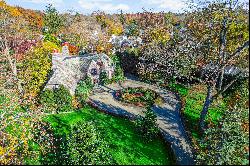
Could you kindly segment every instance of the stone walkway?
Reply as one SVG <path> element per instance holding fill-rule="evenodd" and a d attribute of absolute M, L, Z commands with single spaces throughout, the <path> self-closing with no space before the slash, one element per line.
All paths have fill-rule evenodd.
<path fill-rule="evenodd" d="M 166 90 L 161 89 L 158 87 L 134 80 L 128 78 L 122 85 L 116 84 L 112 84 L 104 86 L 98 86 L 94 88 L 93 93 L 89 98 L 89 102 L 90 102 L 99 108 L 109 113 L 127 117 L 127 118 L 134 119 L 138 115 L 143 115 L 142 112 L 143 108 L 126 104 L 123 104 L 115 99 L 114 98 L 115 91 L 123 88 L 130 87 L 142 87 L 151 89 L 157 92 L 163 97 L 165 102 L 160 105 L 154 105 L 152 109 L 156 113 L 157 117 L 157 122 L 165 139 L 172 144 L 171 146 L 175 154 L 177 160 L 177 164 L 182 165 L 191 165 L 195 164 L 191 147 L 190 143 L 188 139 L 181 120 L 180 113 L 180 103 L 176 96 L 172 93 Z"/>

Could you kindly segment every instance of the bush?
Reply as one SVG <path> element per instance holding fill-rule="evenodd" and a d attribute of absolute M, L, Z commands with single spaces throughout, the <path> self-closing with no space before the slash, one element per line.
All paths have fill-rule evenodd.
<path fill-rule="evenodd" d="M 47 33 L 47 34 L 44 35 L 44 39 L 42 39 L 46 42 L 47 41 L 54 43 L 59 47 L 61 46 L 61 41 L 56 38 L 56 37 L 52 35 Z"/>
<path fill-rule="evenodd" d="M 124 81 L 125 79 L 123 71 L 121 67 L 119 66 L 120 67 L 116 67 L 114 71 L 114 74 L 112 79 L 116 82 L 120 81 Z"/>
<path fill-rule="evenodd" d="M 123 71 L 121 67 L 121 58 L 117 55 L 112 55 L 111 58 L 113 63 L 115 67 L 114 74 L 112 77 L 112 81 L 118 82 L 119 81 L 123 81 L 125 79 Z"/>
<path fill-rule="evenodd" d="M 136 88 L 134 88 L 128 87 L 128 88 L 117 91 L 117 96 L 121 101 L 129 103 L 132 103 L 138 106 L 152 106 L 157 98 L 161 98 L 157 93 L 149 89 L 145 89 L 140 87 Z"/>
<path fill-rule="evenodd" d="M 100 78 L 99 78 L 100 80 L 100 84 L 102 85 L 106 85 L 111 81 L 109 81 L 107 73 L 104 71 L 103 70 L 100 74 Z"/>
<path fill-rule="evenodd" d="M 139 27 L 136 21 L 134 20 L 133 20 L 129 21 L 129 22 L 125 29 L 125 34 L 128 36 L 138 36 L 139 34 Z"/>
<path fill-rule="evenodd" d="M 49 89 L 45 89 L 40 95 L 40 102 L 44 107 L 45 105 L 45 109 L 49 111 L 49 112 L 54 110 L 56 107 L 56 101 L 53 90 Z"/>
<path fill-rule="evenodd" d="M 67 89 L 62 85 L 60 85 L 59 88 L 55 89 L 54 91 L 55 95 L 54 93 L 56 99 L 56 103 L 58 108 L 57 110 L 60 112 L 62 112 L 71 111 L 72 109 L 72 97 L 68 89 Z"/>
<path fill-rule="evenodd" d="M 80 81 L 77 86 L 75 94 L 76 94 L 76 97 L 79 102 L 83 105 L 87 99 L 90 93 L 94 86 L 92 83 L 91 78 L 87 77 L 85 79 Z"/>
<path fill-rule="evenodd" d="M 153 140 L 159 133 L 159 129 L 157 124 L 156 123 L 156 117 L 157 117 L 150 107 L 149 106 L 145 112 L 144 110 L 145 115 L 144 117 L 140 116 L 136 119 L 135 124 L 137 128 L 137 129 L 140 134 L 144 139 L 144 141 L 148 142 Z"/>
<path fill-rule="evenodd" d="M 111 156 L 108 150 L 108 146 L 106 142 L 102 139 L 100 133 L 97 131 L 92 123 L 78 122 L 76 124 L 72 126 L 70 135 L 67 140 L 68 140 L 68 154 L 70 154 L 70 163 L 76 165 L 87 165 L 91 164 L 92 165 L 111 164 L 112 162 Z"/>
<path fill-rule="evenodd" d="M 60 85 L 59 88 L 55 89 L 54 91 L 47 89 L 46 89 L 41 93 L 40 98 L 40 102 L 44 107 L 45 105 L 45 109 L 54 110 L 58 111 L 59 112 L 65 112 L 70 111 L 73 109 L 72 104 L 72 97 L 68 89 L 67 89 L 62 85 Z"/>
<path fill-rule="evenodd" d="M 52 62 L 51 56 L 51 52 L 55 49 L 59 49 L 57 45 L 51 42 L 42 42 L 44 43 L 40 44 L 36 47 L 28 52 L 25 59 L 19 67 L 20 68 L 19 77 L 22 82 L 26 97 L 34 97 L 38 95 L 43 87 L 48 78 L 48 75 L 51 70 Z"/>
<path fill-rule="evenodd" d="M 40 157 L 40 164 L 45 165 L 55 165 L 65 163 L 66 155 L 66 147 L 64 146 L 65 142 L 64 136 L 60 136 L 60 139 L 55 133 L 53 127 L 48 122 L 44 121 L 36 121 L 38 122 L 34 122 L 32 130 L 34 137 L 33 139 L 34 143 L 38 144 L 39 145 Z"/>
<path fill-rule="evenodd" d="M 201 164 L 210 165 L 249 165 L 249 149 L 248 151 L 249 143 L 249 131 L 244 131 L 244 125 L 249 124 L 249 108 L 243 108 L 242 105 L 237 104 L 234 108 L 225 111 L 225 117 L 220 121 L 219 125 L 216 125 L 206 130 L 205 135 L 201 142 L 201 146 L 205 149 L 198 155 L 198 160 Z"/>
<path fill-rule="evenodd" d="M 160 43 L 165 45 L 170 39 L 170 35 L 168 31 L 166 30 L 168 29 L 162 28 L 154 28 L 156 29 L 152 29 L 150 32 L 150 36 L 149 34 L 150 41 L 151 40 L 155 42 Z"/>

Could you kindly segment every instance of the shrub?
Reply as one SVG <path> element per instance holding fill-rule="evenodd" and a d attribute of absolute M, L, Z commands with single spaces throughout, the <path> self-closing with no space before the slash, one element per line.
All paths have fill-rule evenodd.
<path fill-rule="evenodd" d="M 158 135 L 159 131 L 158 125 L 156 123 L 156 117 L 157 117 L 150 107 L 149 106 L 145 112 L 144 110 L 145 115 L 144 117 L 140 116 L 136 119 L 135 124 L 137 128 L 137 129 L 140 134 L 144 139 L 147 142 L 151 141 Z"/>
<path fill-rule="evenodd" d="M 54 36 L 48 33 L 44 35 L 44 39 L 42 39 L 46 42 L 47 41 L 54 43 L 59 47 L 60 47 L 61 43 L 61 41 L 59 40 Z"/>
<path fill-rule="evenodd" d="M 113 80 L 116 82 L 120 81 L 124 81 L 125 78 L 124 75 L 122 68 L 119 66 L 120 67 L 116 67 L 114 71 Z"/>
<path fill-rule="evenodd" d="M 138 36 L 139 34 L 139 27 L 136 21 L 134 20 L 130 20 L 128 24 L 125 29 L 125 34 L 129 36 Z"/>
<path fill-rule="evenodd" d="M 115 67 L 114 74 L 112 78 L 112 81 L 118 82 L 119 81 L 124 81 L 125 78 L 124 75 L 123 71 L 121 67 L 121 57 L 115 54 L 116 55 L 113 55 L 111 56 L 112 62 L 113 63 Z"/>
<path fill-rule="evenodd" d="M 25 96 L 32 97 L 33 97 L 37 96 L 45 83 L 47 81 L 49 72 L 51 71 L 52 61 L 51 56 L 51 52 L 55 49 L 59 49 L 56 44 L 55 44 L 51 42 L 42 42 L 44 43 L 40 44 L 36 47 L 28 52 L 26 56 L 27 58 L 23 61 L 19 67 L 20 68 L 19 77 L 22 82 L 25 93 L 26 93 Z"/>
<path fill-rule="evenodd" d="M 57 107 L 57 111 L 62 112 L 71 111 L 72 109 L 72 97 L 68 89 L 66 89 L 63 85 L 59 85 L 59 88 L 58 88 L 54 90 L 54 94 L 56 101 Z"/>
<path fill-rule="evenodd" d="M 68 154 L 70 154 L 70 163 L 76 165 L 87 165 L 91 164 L 92 165 L 111 164 L 112 162 L 111 156 L 108 150 L 108 148 L 109 148 L 107 144 L 101 136 L 99 132 L 97 131 L 92 123 L 77 122 L 76 124 L 72 126 L 70 135 L 69 136 L 67 140 L 68 140 Z"/>
<path fill-rule="evenodd" d="M 53 90 L 53 91 L 49 89 L 45 89 L 40 95 L 40 102 L 45 108 L 46 109 L 50 111 L 54 111 L 55 110 L 59 112 L 65 112 L 70 111 L 73 109 L 72 102 L 72 97 L 68 89 L 67 89 L 62 85 L 60 85 L 59 88 Z"/>
<path fill-rule="evenodd" d="M 128 87 L 128 88 L 117 91 L 117 95 L 118 99 L 124 102 L 130 103 L 141 106 L 152 106 L 155 102 L 155 101 L 158 97 L 161 98 L 157 93 L 152 90 L 148 89 L 140 88 L 142 87 L 134 88 Z"/>
<path fill-rule="evenodd" d="M 168 29 L 162 28 L 155 28 L 157 29 L 152 29 L 150 32 L 150 36 L 149 34 L 150 40 L 153 40 L 155 42 L 160 43 L 165 45 L 170 39 L 170 35 L 168 31 L 166 30 Z"/>
<path fill-rule="evenodd" d="M 40 159 L 40 164 L 47 165 L 55 165 L 65 163 L 66 155 L 66 148 L 63 141 L 65 141 L 63 136 L 60 136 L 60 138 L 56 135 L 52 127 L 49 122 L 43 121 L 36 121 L 38 122 L 34 122 L 32 130 L 34 137 L 33 139 L 34 143 L 35 143 L 39 145 L 40 156 L 41 155 L 39 159 Z"/>
<path fill-rule="evenodd" d="M 92 83 L 91 78 L 87 77 L 85 79 L 80 81 L 77 86 L 75 94 L 76 94 L 76 97 L 78 101 L 82 104 L 84 104 L 88 97 L 90 93 L 93 88 L 94 85 Z"/>
<path fill-rule="evenodd" d="M 249 165 L 249 149 L 248 151 L 249 143 L 249 132 L 244 131 L 244 122 L 248 122 L 249 125 L 249 112 L 248 108 L 244 108 L 240 105 L 237 104 L 234 108 L 225 111 L 225 117 L 220 121 L 219 125 L 216 125 L 206 130 L 204 137 L 201 142 L 201 146 L 205 149 L 198 154 L 198 160 L 201 164 L 210 165 Z"/>
<path fill-rule="evenodd" d="M 100 84 L 103 85 L 107 85 L 109 82 L 108 76 L 106 72 L 104 71 L 103 70 L 100 74 Z"/>
<path fill-rule="evenodd" d="M 56 101 L 53 90 L 49 89 L 46 89 L 41 93 L 40 98 L 40 102 L 44 107 L 45 105 L 45 109 L 50 111 L 56 108 Z"/>

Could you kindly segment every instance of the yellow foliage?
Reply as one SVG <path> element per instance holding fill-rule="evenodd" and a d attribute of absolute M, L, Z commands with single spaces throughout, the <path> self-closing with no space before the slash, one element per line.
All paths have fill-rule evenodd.
<path fill-rule="evenodd" d="M 16 17 L 18 17 L 22 15 L 16 7 L 13 7 L 8 5 L 3 1 L 1 1 L 0 4 L 0 8 L 1 10 L 5 10 L 5 12 L 7 12 L 11 14 L 11 16 Z"/>
<path fill-rule="evenodd" d="M 72 101 L 72 105 L 74 108 L 78 108 L 81 107 L 81 104 L 80 104 L 75 96 L 73 96 Z"/>
<path fill-rule="evenodd" d="M 156 42 L 160 42 L 165 44 L 166 42 L 170 40 L 170 35 L 168 31 L 166 29 L 162 28 L 156 28 L 158 29 L 153 29 L 150 33 L 151 40 Z"/>
<path fill-rule="evenodd" d="M 48 41 L 44 42 L 43 42 L 42 46 L 43 44 L 43 49 L 47 50 L 51 53 L 54 49 L 56 49 L 60 51 L 61 51 L 62 48 L 59 48 L 55 43 Z"/>
<path fill-rule="evenodd" d="M 108 19 L 107 18 L 106 24 L 107 22 L 108 30 L 108 34 L 110 34 L 121 35 L 123 32 L 123 27 L 120 23 L 116 22 L 115 24 L 115 22 Z"/>
<path fill-rule="evenodd" d="M 25 95 L 23 96 L 29 97 L 33 97 L 37 96 L 45 82 L 47 81 L 49 72 L 50 72 L 52 65 L 51 58 L 51 54 L 54 49 L 60 49 L 57 45 L 51 42 L 47 41 L 48 42 L 44 42 L 36 47 L 32 50 L 27 53 L 26 58 L 24 64 L 20 73 L 20 78 L 24 83 Z"/>

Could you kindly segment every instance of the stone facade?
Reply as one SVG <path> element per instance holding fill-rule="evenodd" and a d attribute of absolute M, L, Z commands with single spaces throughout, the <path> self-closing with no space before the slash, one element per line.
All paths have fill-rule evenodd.
<path fill-rule="evenodd" d="M 114 67 L 112 63 L 110 58 L 105 54 L 87 54 L 80 56 L 64 56 L 60 53 L 54 53 L 52 56 L 52 73 L 50 78 L 48 82 L 45 87 L 50 89 L 57 88 L 60 84 L 65 86 L 65 87 L 69 89 L 70 93 L 73 95 L 75 92 L 76 87 L 78 82 L 82 79 L 84 79 L 87 75 L 91 78 L 93 83 L 98 83 L 99 81 L 99 76 L 101 72 L 106 72 L 109 78 L 110 79 L 111 79 L 114 71 Z"/>

